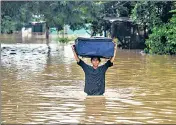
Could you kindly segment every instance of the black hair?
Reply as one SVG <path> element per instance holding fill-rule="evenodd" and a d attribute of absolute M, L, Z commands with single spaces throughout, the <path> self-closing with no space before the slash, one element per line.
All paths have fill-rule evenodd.
<path fill-rule="evenodd" d="M 91 59 L 91 63 L 93 59 L 96 58 L 97 58 L 100 63 L 101 61 L 100 57 L 92 56 Z"/>

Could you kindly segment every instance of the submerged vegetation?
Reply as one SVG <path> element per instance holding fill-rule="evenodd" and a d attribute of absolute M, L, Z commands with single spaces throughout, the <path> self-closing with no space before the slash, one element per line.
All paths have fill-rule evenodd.
<path fill-rule="evenodd" d="M 73 37 L 60 37 L 55 40 L 61 43 L 69 43 L 67 42 L 73 41 L 77 38 Z"/>

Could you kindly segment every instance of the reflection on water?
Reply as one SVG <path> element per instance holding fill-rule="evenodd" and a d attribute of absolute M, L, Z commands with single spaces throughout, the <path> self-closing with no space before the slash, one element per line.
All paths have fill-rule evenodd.
<path fill-rule="evenodd" d="M 106 78 L 106 91 L 104 96 L 89 97 L 83 92 L 84 86 L 84 75 L 82 70 L 75 62 L 70 45 L 58 44 L 50 44 L 51 49 L 45 44 L 2 44 L 1 47 L 11 48 L 9 49 L 11 50 L 3 49 L 1 53 L 2 63 L 1 71 L 2 85 L 2 111 L 1 109 L 2 117 L 2 122 L 10 124 L 11 123 L 17 124 L 24 123 L 71 123 L 176 123 L 176 76 L 176 56 L 141 55 L 138 50 L 128 51 L 130 50 L 118 50 L 116 59 L 113 66 L 107 71 Z M 83 58 L 89 65 L 91 60 Z M 106 61 L 103 59 L 102 64 Z M 10 54 L 12 50 L 14 54 Z"/>
<path fill-rule="evenodd" d="M 40 35 L 34 34 L 23 36 L 22 37 L 22 33 L 18 32 L 20 33 L 14 34 L 1 34 L 0 37 L 0 43 L 12 44 L 17 43 L 32 43 L 36 44 L 37 43 L 41 43 L 45 44 L 49 41 L 46 40 L 46 35 L 44 34 Z M 50 43 L 55 42 L 55 41 L 58 36 L 53 34 L 50 34 L 50 35 L 49 39 Z"/>

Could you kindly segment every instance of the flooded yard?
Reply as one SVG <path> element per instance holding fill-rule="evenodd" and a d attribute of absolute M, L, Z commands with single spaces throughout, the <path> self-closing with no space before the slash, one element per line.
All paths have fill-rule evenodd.
<path fill-rule="evenodd" d="M 122 50 L 118 49 L 116 58 L 113 67 L 109 68 L 106 74 L 106 87 L 104 96 L 88 97 L 84 92 L 84 74 L 81 68 L 77 65 L 72 53 L 71 44 L 63 44 L 52 41 L 49 45 L 51 49 L 48 48 L 48 45 L 43 42 L 36 43 L 33 41 L 26 43 L 1 43 L 1 77 L 2 85 L 1 94 L 2 98 L 1 107 L 1 111 L 2 123 L 9 124 L 30 124 L 35 123 L 39 124 L 52 123 L 115 123 L 123 124 L 138 123 L 176 123 L 176 56 L 154 55 L 145 55 L 140 53 L 140 50 Z M 83 58 L 84 61 L 90 64 L 90 59 Z M 101 64 L 105 63 L 104 59 Z"/>

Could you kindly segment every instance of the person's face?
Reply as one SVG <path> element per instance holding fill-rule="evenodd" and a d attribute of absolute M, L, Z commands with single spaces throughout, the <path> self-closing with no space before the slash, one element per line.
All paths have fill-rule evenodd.
<path fill-rule="evenodd" d="M 91 62 L 93 66 L 98 67 L 99 63 L 100 63 L 98 59 L 99 58 L 93 58 Z"/>

